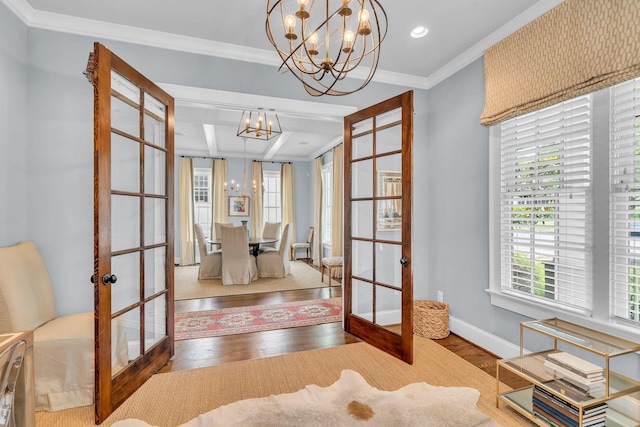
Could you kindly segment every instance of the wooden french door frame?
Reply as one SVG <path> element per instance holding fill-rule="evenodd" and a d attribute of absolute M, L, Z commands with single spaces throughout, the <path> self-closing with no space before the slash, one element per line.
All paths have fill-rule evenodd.
<path fill-rule="evenodd" d="M 412 324 L 413 298 L 411 255 L 412 233 L 412 155 L 413 133 L 413 92 L 409 91 L 400 95 L 364 109 L 345 117 L 344 124 L 344 254 L 344 321 L 345 331 L 408 363 L 413 363 L 413 328 Z M 402 156 L 402 190 L 400 198 L 402 204 L 401 243 L 401 257 L 396 261 L 401 264 L 401 287 L 397 289 L 393 286 L 376 281 L 376 267 L 375 252 L 372 252 L 373 273 L 371 278 L 352 276 L 353 241 L 365 242 L 372 245 L 398 245 L 397 241 L 386 241 L 376 231 L 377 211 L 379 198 L 377 193 L 376 160 L 385 156 L 398 154 Z M 376 288 L 401 292 L 401 323 L 392 327 L 385 327 L 378 323 L 376 317 Z M 372 238 L 354 237 L 352 227 L 353 210 L 351 204 L 365 201 L 373 204 Z M 352 197 L 353 174 L 353 165 L 364 160 L 372 163 L 372 197 Z M 361 283 L 370 283 L 372 290 L 372 319 L 367 319 L 353 313 L 354 292 L 353 281 L 354 277 Z M 372 120 L 372 153 L 368 156 L 353 159 L 354 141 L 359 135 L 353 135 L 356 124 Z M 376 154 L 376 140 L 378 132 L 393 126 L 401 126 L 401 151 Z M 400 122 L 383 125 L 379 128 L 376 123 L 377 117 L 397 109 L 402 109 Z"/>
<path fill-rule="evenodd" d="M 87 74 L 94 87 L 94 263 L 95 333 L 95 423 L 100 424 L 123 402 L 174 355 L 174 290 L 173 285 L 174 231 L 174 102 L 173 98 L 136 70 L 99 43 L 95 43 L 93 52 L 87 68 Z M 140 202 L 140 234 L 138 246 L 116 251 L 112 251 L 112 199 L 114 195 L 129 196 Z M 139 135 L 134 135 L 112 128 L 112 86 L 112 71 L 116 72 L 139 89 L 140 97 L 137 107 L 139 111 Z M 139 146 L 139 192 L 112 191 L 112 135 L 119 135 Z M 112 271 L 112 258 L 124 254 L 139 255 L 139 299 L 128 307 L 112 312 L 112 288 L 117 285 L 117 272 Z M 117 372 L 113 373 L 112 346 L 112 326 L 119 316 L 131 309 L 139 311 L 139 335 L 126 338 L 139 341 L 139 354 L 128 357 L 128 365 Z M 146 149 L 165 154 L 163 194 L 148 193 L 144 185 L 145 153 Z M 163 241 L 145 245 L 145 231 L 144 222 L 145 200 L 161 201 L 165 207 L 163 214 L 164 236 Z M 163 137 L 160 145 L 144 140 L 144 127 L 149 113 L 145 109 L 146 96 L 160 102 L 165 108 L 165 117 L 160 117 L 160 123 L 164 122 Z M 153 288 L 154 295 L 148 295 L 149 291 L 145 287 L 145 254 L 158 249 L 164 252 L 164 277 L 160 279 L 160 292 Z M 147 349 L 148 331 L 145 327 L 145 308 L 150 302 L 149 312 L 164 317 L 164 336 L 154 339 Z M 159 313 L 153 304 L 164 305 Z M 127 350 L 132 345 L 127 340 Z"/>

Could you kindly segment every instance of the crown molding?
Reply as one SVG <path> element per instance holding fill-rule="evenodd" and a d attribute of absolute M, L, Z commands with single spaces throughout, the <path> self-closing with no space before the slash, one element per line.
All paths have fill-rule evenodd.
<path fill-rule="evenodd" d="M 25 0 L 0 0 L 19 18 L 29 27 L 93 37 L 160 48 L 279 67 L 281 63 L 280 59 L 274 52 L 270 51 L 174 34 L 53 13 L 33 9 Z M 416 76 L 377 69 L 372 81 L 421 89 L 429 89 L 455 73 L 483 55 L 485 50 L 564 1 L 562 0 L 539 0 L 526 10 L 427 77 Z M 349 77 L 366 79 L 366 72 L 355 72 Z"/>
<path fill-rule="evenodd" d="M 427 78 L 428 81 L 427 90 L 449 77 L 484 55 L 484 51 L 515 32 L 545 13 L 563 2 L 565 0 L 540 0 L 529 8 L 477 43 L 452 60 L 436 71 Z"/>

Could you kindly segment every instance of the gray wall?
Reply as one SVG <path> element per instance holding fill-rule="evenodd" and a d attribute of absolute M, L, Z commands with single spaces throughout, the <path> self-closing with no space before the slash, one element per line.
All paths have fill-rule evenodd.
<path fill-rule="evenodd" d="M 8 26 L 2 25 L 2 35 L 14 37 L 22 32 L 24 40 L 16 45 L 17 57 L 28 58 L 27 76 L 14 79 L 22 83 L 22 93 L 0 101 L 12 109 L 8 120 L 14 125 L 20 122 L 15 106 L 27 99 L 29 104 L 22 110 L 28 113 L 28 141 L 24 136 L 25 121 L 12 137 L 27 143 L 20 154 L 23 159 L 22 166 L 10 165 L 10 188 L 3 190 L 0 215 L 19 219 L 21 231 L 10 231 L 15 235 L 4 237 L 0 243 L 9 245 L 26 238 L 33 240 L 40 250 L 50 273 L 57 299 L 59 314 L 67 314 L 93 309 L 93 288 L 89 281 L 93 268 L 93 90 L 82 75 L 89 54 L 93 49 L 93 38 L 31 28 L 27 30 L 23 24 L 12 18 Z M 288 76 L 279 75 L 274 67 L 160 49 L 106 40 L 103 44 L 152 80 L 158 82 L 305 100 L 310 99 L 302 87 Z M 303 240 L 312 221 L 312 207 L 311 162 L 294 165 L 298 230 L 297 238 Z M 322 98 L 316 101 L 364 107 L 408 90 L 397 86 L 371 83 L 367 88 L 348 97 Z M 228 172 L 240 178 L 231 165 Z M 12 61 L 2 59 L 3 67 Z M 15 80 L 2 78 L 2 82 Z"/>
<path fill-rule="evenodd" d="M 27 27 L 0 2 L 0 74 L 0 240 L 0 246 L 8 246 L 28 238 L 27 206 L 27 147 L 28 133 L 27 118 L 27 44 L 28 34 Z"/>
<path fill-rule="evenodd" d="M 426 236 L 428 256 L 428 290 L 430 299 L 436 299 L 438 289 L 444 292 L 444 301 L 450 305 L 450 315 L 513 343 L 519 343 L 519 322 L 527 319 L 514 313 L 492 306 L 488 294 L 483 291 L 489 287 L 489 236 L 488 232 L 489 192 L 488 182 L 489 142 L 488 128 L 481 126 L 479 120 L 484 104 L 484 79 L 483 60 L 479 59 L 429 90 L 428 107 L 428 132 L 426 158 L 426 168 L 426 176 L 415 181 L 425 183 L 428 201 L 426 235 L 416 231 L 417 236 Z M 421 157 L 416 153 L 416 163 L 420 162 Z"/>

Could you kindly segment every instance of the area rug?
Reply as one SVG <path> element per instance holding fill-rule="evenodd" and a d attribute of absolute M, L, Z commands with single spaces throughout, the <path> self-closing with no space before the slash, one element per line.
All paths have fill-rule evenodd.
<path fill-rule="evenodd" d="M 175 312 L 175 340 L 180 340 L 238 334 L 321 324 L 341 321 L 341 298 L 332 298 L 330 299 L 322 299 L 243 307 L 237 307 L 213 310 L 185 312 Z"/>
<path fill-rule="evenodd" d="M 532 427 L 529 422 L 504 406 L 496 407 L 496 392 L 499 384 L 500 391 L 510 390 L 506 385 L 496 382 L 495 378 L 440 345 L 422 337 L 414 336 L 414 363 L 409 365 L 364 342 L 355 343 L 336 347 L 231 363 L 210 367 L 154 375 L 115 411 L 100 427 L 108 427 L 117 421 L 131 418 L 143 420 L 153 426 L 172 427 L 186 423 L 199 415 L 236 401 L 299 391 L 311 383 L 324 388 L 338 380 L 342 371 L 348 369 L 358 372 L 370 385 L 380 390 L 393 391 L 412 383 L 423 382 L 436 386 L 459 387 L 469 387 L 480 391 L 479 409 L 499 424 L 506 427 Z M 39 427 L 94 427 L 94 406 L 92 405 L 55 412 L 37 412 L 35 424 Z M 394 422 L 392 426 L 401 427 Z"/>
<path fill-rule="evenodd" d="M 174 300 L 182 300 L 223 296 L 303 289 L 309 289 L 329 286 L 327 275 L 325 273 L 324 284 L 321 280 L 321 273 L 313 267 L 302 261 L 292 261 L 291 266 L 291 274 L 283 278 L 261 278 L 248 285 L 222 285 L 221 280 L 198 280 L 198 266 L 182 266 L 174 268 Z M 333 278 L 331 285 L 341 285 Z"/>
<path fill-rule="evenodd" d="M 182 425 L 182 427 L 262 427 L 267 426 L 290 427 L 323 427 L 328 426 L 353 427 L 385 427 L 392 426 L 415 427 L 458 427 L 462 426 L 493 427 L 498 425 L 476 407 L 481 393 L 474 388 L 433 386 L 423 382 L 412 383 L 394 391 L 383 391 L 370 386 L 360 374 L 352 370 L 343 370 L 338 380 L 330 386 L 322 387 L 311 384 L 296 392 L 243 400 L 223 406 L 201 415 Z M 141 420 L 129 419 L 115 423 L 113 427 L 150 427 L 151 425 Z"/>

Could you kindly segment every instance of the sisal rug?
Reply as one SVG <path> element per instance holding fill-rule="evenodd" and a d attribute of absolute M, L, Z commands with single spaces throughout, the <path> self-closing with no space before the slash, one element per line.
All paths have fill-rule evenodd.
<path fill-rule="evenodd" d="M 370 385 L 380 390 L 393 391 L 412 383 L 423 382 L 436 386 L 469 387 L 480 391 L 480 396 L 477 407 L 503 427 L 532 426 L 526 420 L 504 406 L 496 409 L 496 393 L 497 383 L 495 378 L 439 345 L 425 338 L 414 336 L 414 364 L 409 365 L 363 342 L 324 349 L 233 363 L 218 366 L 154 375 L 126 401 L 101 426 L 108 427 L 118 420 L 137 418 L 155 426 L 174 427 L 221 406 L 240 400 L 298 391 L 310 384 L 326 387 L 337 381 L 343 369 L 349 369 L 359 373 Z M 37 427 L 86 427 L 94 425 L 94 412 L 93 405 L 50 413 L 40 411 L 36 415 Z M 500 390 L 505 391 L 510 388 L 500 382 Z"/>
<path fill-rule="evenodd" d="M 387 427 L 392 426 L 415 427 L 497 427 L 496 423 L 476 408 L 480 393 L 473 388 L 432 386 L 424 382 L 413 383 L 394 391 L 382 391 L 370 386 L 358 372 L 346 369 L 342 371 L 338 380 L 328 387 L 309 385 L 296 392 L 243 400 L 222 406 L 191 420 L 181 427 L 263 427 L 267 426 L 288 427 L 324 427 L 328 426 L 351 427 Z M 113 427 L 151 427 L 141 420 L 129 419 L 117 422 Z"/>
<path fill-rule="evenodd" d="M 283 278 L 260 278 L 248 285 L 222 285 L 221 280 L 214 279 L 208 280 L 198 280 L 198 266 L 180 266 L 174 268 L 174 284 L 175 300 L 182 300 L 245 294 L 302 289 L 309 289 L 329 286 L 327 277 L 325 273 L 324 284 L 321 280 L 321 272 L 301 261 L 291 261 L 291 274 Z M 341 285 L 332 279 L 332 285 Z"/>
<path fill-rule="evenodd" d="M 320 324 L 341 321 L 341 298 L 333 298 L 331 299 L 322 299 L 243 307 L 237 307 L 203 311 L 179 312 L 175 314 L 175 340 L 181 340 L 239 334 Z"/>

